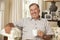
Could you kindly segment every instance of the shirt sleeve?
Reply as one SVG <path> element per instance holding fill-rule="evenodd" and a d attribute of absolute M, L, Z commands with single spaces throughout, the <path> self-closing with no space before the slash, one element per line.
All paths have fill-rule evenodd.
<path fill-rule="evenodd" d="M 46 35 L 53 35 L 54 33 L 52 29 L 47 20 L 45 22 L 45 27 Z"/>
<path fill-rule="evenodd" d="M 25 23 L 23 21 L 25 20 L 22 19 L 16 22 L 14 22 L 14 25 L 18 27 L 23 27 L 23 23 Z"/>

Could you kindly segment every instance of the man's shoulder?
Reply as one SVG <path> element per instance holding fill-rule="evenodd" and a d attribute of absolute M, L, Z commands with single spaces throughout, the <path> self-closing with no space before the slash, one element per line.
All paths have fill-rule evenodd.
<path fill-rule="evenodd" d="M 27 22 L 31 20 L 31 18 L 23 18 L 19 20 L 18 19 L 17 23 L 22 23 Z"/>
<path fill-rule="evenodd" d="M 23 21 L 27 21 L 32 19 L 29 17 L 27 18 L 20 19 Z"/>
<path fill-rule="evenodd" d="M 32 18 L 29 17 L 27 18 L 22 18 L 25 20 L 30 20 Z"/>

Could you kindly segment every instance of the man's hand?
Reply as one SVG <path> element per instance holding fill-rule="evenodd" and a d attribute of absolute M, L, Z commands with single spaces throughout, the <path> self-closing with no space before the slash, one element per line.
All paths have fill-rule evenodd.
<path fill-rule="evenodd" d="M 39 30 L 38 30 L 37 34 L 39 37 L 44 39 L 45 40 L 51 40 L 52 36 L 53 35 L 45 35 L 44 32 L 43 32 Z"/>
<path fill-rule="evenodd" d="M 39 30 L 38 29 L 37 34 L 40 38 L 43 38 L 44 34 L 44 32 L 43 32 Z"/>
<path fill-rule="evenodd" d="M 51 40 L 53 35 L 45 35 L 43 39 L 46 40 Z"/>

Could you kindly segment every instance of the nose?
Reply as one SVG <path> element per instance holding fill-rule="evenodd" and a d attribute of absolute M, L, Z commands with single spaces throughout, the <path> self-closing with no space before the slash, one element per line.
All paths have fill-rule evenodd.
<path fill-rule="evenodd" d="M 34 9 L 32 12 L 35 13 L 36 13 Z"/>

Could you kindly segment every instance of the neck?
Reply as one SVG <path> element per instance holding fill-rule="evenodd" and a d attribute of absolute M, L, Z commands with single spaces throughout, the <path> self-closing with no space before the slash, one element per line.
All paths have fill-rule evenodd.
<path fill-rule="evenodd" d="M 40 16 L 36 17 L 38 18 L 34 18 L 32 19 L 39 20 L 40 20 Z"/>

